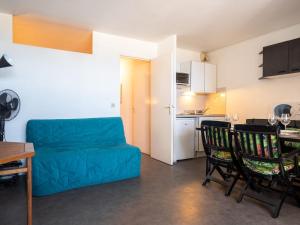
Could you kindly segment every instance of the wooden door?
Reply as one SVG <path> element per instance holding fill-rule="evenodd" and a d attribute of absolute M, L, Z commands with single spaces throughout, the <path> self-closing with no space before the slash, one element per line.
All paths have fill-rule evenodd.
<path fill-rule="evenodd" d="M 133 104 L 133 125 L 132 123 L 133 131 L 133 136 L 132 134 L 133 141 L 133 145 L 138 146 L 144 154 L 150 154 L 150 62 L 142 60 L 135 60 L 134 62 L 133 85 L 132 83 L 133 89 L 133 96 L 132 100 Z"/>
<path fill-rule="evenodd" d="M 171 36 L 159 44 L 158 49 L 158 56 L 151 63 L 151 157 L 171 165 L 173 164 L 173 149 L 174 145 L 173 142 L 175 110 L 174 109 L 175 103 L 176 79 L 176 36 Z"/>

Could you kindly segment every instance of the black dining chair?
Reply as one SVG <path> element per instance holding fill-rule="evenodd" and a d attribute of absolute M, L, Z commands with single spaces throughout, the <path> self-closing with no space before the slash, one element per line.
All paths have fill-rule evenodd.
<path fill-rule="evenodd" d="M 250 119 L 246 119 L 246 124 L 249 125 L 263 125 L 268 126 L 270 125 L 268 121 L 268 119 L 252 118 Z M 300 129 L 300 120 L 291 120 L 289 124 L 288 126 L 287 124 L 287 128 L 291 128 Z M 284 125 L 283 125 L 279 122 L 276 124 L 281 128 L 279 129 L 284 129 Z"/>
<path fill-rule="evenodd" d="M 300 143 L 290 142 L 282 142 L 281 145 L 281 149 L 283 153 L 287 153 L 297 149 L 300 149 Z M 246 119 L 246 124 L 249 125 L 261 125 L 270 126 L 267 119 L 258 119 L 255 118 L 251 119 Z M 300 129 L 300 121 L 298 120 L 291 120 L 290 124 L 287 127 L 290 129 Z M 279 121 L 277 124 L 277 125 L 281 131 L 282 130 L 284 129 L 284 125 L 282 125 Z"/>
<path fill-rule="evenodd" d="M 205 151 L 206 157 L 206 176 L 204 180 L 203 185 L 205 186 L 208 182 L 213 181 L 223 185 L 227 187 L 225 192 L 225 196 L 229 196 L 236 183 L 240 177 L 240 173 L 236 166 L 236 162 L 232 147 L 232 135 L 230 131 L 231 124 L 227 122 L 215 121 L 202 121 L 201 126 L 201 133 L 203 145 Z M 211 175 L 216 171 L 218 172 L 222 179 L 222 180 Z"/>
<path fill-rule="evenodd" d="M 269 125 L 268 120 L 269 119 L 260 119 L 253 118 L 249 119 L 246 119 L 246 124 L 251 125 Z"/>
<path fill-rule="evenodd" d="M 275 126 L 251 125 L 235 125 L 234 136 L 236 148 L 235 149 L 235 154 L 244 174 L 246 179 L 246 183 L 243 187 L 237 202 L 241 202 L 244 196 L 247 196 L 259 200 L 272 206 L 272 217 L 277 218 L 283 203 L 288 193 L 293 194 L 300 204 L 299 199 L 292 185 L 294 179 L 295 165 L 297 165 L 297 152 L 291 152 L 283 157 L 281 150 L 280 142 L 278 136 L 279 132 L 279 128 Z M 272 191 L 280 193 L 280 197 L 277 199 L 273 197 L 269 198 L 261 192 L 266 190 L 272 192 Z M 280 189 L 276 188 L 280 185 Z M 252 192 L 248 190 L 252 188 Z"/>

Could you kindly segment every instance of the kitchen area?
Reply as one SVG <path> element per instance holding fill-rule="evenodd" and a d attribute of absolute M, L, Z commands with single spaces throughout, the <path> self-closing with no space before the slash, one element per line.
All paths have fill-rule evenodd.
<path fill-rule="evenodd" d="M 224 121 L 226 112 L 226 89 L 217 89 L 217 67 L 207 61 L 206 56 L 202 57 L 198 54 L 184 50 L 179 49 L 177 59 L 176 88 L 176 116 L 174 134 L 174 162 L 204 156 L 204 151 L 200 132 L 196 131 L 196 127 L 200 127 L 202 120 L 213 120 Z"/>

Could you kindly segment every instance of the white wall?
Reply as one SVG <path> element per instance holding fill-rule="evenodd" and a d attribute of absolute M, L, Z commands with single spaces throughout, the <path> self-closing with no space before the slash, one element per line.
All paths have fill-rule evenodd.
<path fill-rule="evenodd" d="M 96 117 L 119 116 L 120 112 L 119 92 L 120 90 L 120 55 L 124 55 L 139 58 L 150 59 L 156 56 L 157 52 L 157 45 L 153 43 L 105 34 L 94 32 L 93 47 L 94 51 L 93 55 L 65 51 L 13 44 L 11 40 L 11 26 L 12 16 L 0 13 L 0 54 L 4 53 L 10 56 L 14 62 L 14 66 L 10 68 L 0 69 L 0 90 L 5 89 L 11 89 L 16 91 L 19 95 L 21 99 L 21 110 L 17 118 L 6 123 L 6 139 L 9 141 L 23 141 L 25 138 L 25 130 L 26 122 L 30 119 L 47 118 L 73 118 Z"/>
<path fill-rule="evenodd" d="M 200 61 L 200 52 L 197 52 L 189 50 L 177 48 L 176 51 L 176 71 L 179 72 L 180 72 L 180 64 L 184 62 L 191 61 Z"/>
<path fill-rule="evenodd" d="M 10 42 L 12 39 L 12 17 L 10 15 L 2 14 L 0 12 L 0 41 L 5 41 Z"/>
<path fill-rule="evenodd" d="M 272 112 L 273 106 L 279 103 L 290 103 L 296 106 L 300 101 L 300 76 L 293 77 L 262 80 L 257 79 L 262 76 L 262 69 L 258 67 L 262 62 L 262 55 L 258 54 L 262 49 L 265 46 L 300 37 L 300 24 L 274 32 L 249 40 L 230 46 L 214 51 L 209 53 L 209 58 L 212 63 L 217 64 L 217 83 L 219 88 L 226 87 L 227 91 L 227 113 L 238 113 L 242 122 L 247 118 L 267 118 L 268 114 Z"/>
<path fill-rule="evenodd" d="M 182 88 L 180 89 L 177 88 L 176 93 L 177 99 L 176 108 L 176 112 L 179 113 L 183 113 L 185 109 L 186 110 L 189 110 L 202 109 L 205 107 L 205 103 L 207 96 L 203 95 L 193 95 L 195 96 L 189 95 L 184 95 L 184 93 L 189 91 L 189 88 L 180 87 Z M 176 66 L 177 72 L 180 72 L 180 64 L 184 62 L 191 61 L 200 61 L 200 52 L 196 52 L 184 49 L 177 48 L 176 57 Z"/>

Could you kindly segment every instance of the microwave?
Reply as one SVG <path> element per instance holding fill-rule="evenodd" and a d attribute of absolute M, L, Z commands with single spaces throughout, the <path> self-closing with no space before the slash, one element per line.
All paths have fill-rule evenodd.
<path fill-rule="evenodd" d="M 176 74 L 176 84 L 179 85 L 184 85 L 189 86 L 190 84 L 190 75 L 188 73 L 184 73 L 178 72 Z"/>

